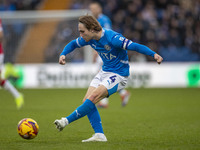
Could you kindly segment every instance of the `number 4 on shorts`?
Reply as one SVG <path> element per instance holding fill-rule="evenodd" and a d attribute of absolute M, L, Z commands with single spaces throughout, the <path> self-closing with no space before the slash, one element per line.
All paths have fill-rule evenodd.
<path fill-rule="evenodd" d="M 116 75 L 110 77 L 111 81 L 111 83 L 114 83 L 116 79 Z"/>

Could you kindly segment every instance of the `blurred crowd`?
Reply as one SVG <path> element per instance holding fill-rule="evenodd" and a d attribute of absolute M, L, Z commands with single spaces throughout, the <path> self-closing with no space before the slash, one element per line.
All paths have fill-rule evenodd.
<path fill-rule="evenodd" d="M 127 38 L 135 42 L 146 45 L 164 57 L 164 61 L 200 61 L 200 0 L 95 0 L 102 4 L 104 14 L 111 18 L 113 31 L 114 30 L 121 33 Z M 46 62 L 57 62 L 60 51 L 57 50 L 62 50 L 69 41 L 79 36 L 77 29 L 77 20 L 67 21 L 69 22 L 64 21 L 59 24 L 55 34 L 45 51 Z M 34 10 L 42 0 L 0 0 L 0 11 L 4 11 L 8 10 L 12 11 L 19 10 Z M 9 42 L 5 45 L 6 49 L 5 53 L 12 54 L 4 59 L 7 61 L 13 61 L 13 52 L 9 52 L 9 49 L 13 51 L 13 47 L 18 47 L 19 41 L 12 41 L 13 35 L 17 36 L 13 38 L 20 40 L 19 35 L 22 35 L 25 27 L 16 23 L 13 28 L 8 26 L 4 28 L 5 35 Z M 94 0 L 71 0 L 71 4 L 70 9 L 88 9 L 89 4 Z M 128 51 L 130 61 L 144 62 L 145 61 L 151 61 L 152 58 L 132 51 Z M 69 62 L 83 62 L 84 60 L 83 51 L 75 51 L 68 56 L 67 55 Z M 8 43 L 13 43 L 12 45 Z"/>
<path fill-rule="evenodd" d="M 48 45 L 45 51 L 45 62 L 56 62 L 59 60 L 59 56 L 66 44 L 68 43 L 79 36 L 79 33 L 77 27 L 78 21 L 77 23 L 77 18 L 73 19 L 65 20 L 65 19 L 58 24 L 55 34 L 52 36 L 51 40 Z M 78 63 L 79 62 L 84 62 L 84 55 L 83 48 L 80 49 L 82 50 L 78 50 L 78 49 L 73 51 L 69 54 L 66 57 L 66 62 Z"/>
<path fill-rule="evenodd" d="M 146 45 L 163 56 L 165 61 L 200 61 L 200 0 L 108 0 L 98 0 L 102 5 L 104 14 L 108 16 L 112 20 L 113 26 L 113 30 L 121 33 L 128 38 L 136 42 Z M 93 0 L 73 0 L 71 7 L 73 9 L 87 8 L 89 3 Z M 151 60 L 151 58 L 129 51 L 129 55 L 130 61 L 146 61 Z"/>
<path fill-rule="evenodd" d="M 0 0 L 0 11 L 9 11 L 24 10 L 34 10 L 38 4 L 41 0 Z"/>
<path fill-rule="evenodd" d="M 27 25 L 21 23 L 20 20 L 14 21 L 14 23 L 7 23 L 5 24 L 3 19 L 4 38 L 4 44 L 3 44 L 5 51 L 5 62 L 10 62 L 14 64 L 17 51 L 20 46 L 20 42 L 27 27 Z M 16 11 L 35 10 L 42 0 L 0 0 L 0 13 L 3 11 Z"/>

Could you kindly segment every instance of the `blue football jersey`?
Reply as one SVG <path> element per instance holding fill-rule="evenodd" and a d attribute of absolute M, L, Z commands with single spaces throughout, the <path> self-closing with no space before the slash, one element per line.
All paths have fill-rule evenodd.
<path fill-rule="evenodd" d="M 116 73 L 122 76 L 129 76 L 129 65 L 127 51 L 123 49 L 123 43 L 125 38 L 120 34 L 112 30 L 103 28 L 102 36 L 99 41 L 95 40 L 91 40 L 88 42 L 87 42 L 81 37 L 77 38 L 76 41 L 77 45 L 80 47 L 87 45 L 89 45 L 94 49 L 97 51 L 103 62 L 102 70 L 107 72 L 111 72 Z"/>
<path fill-rule="evenodd" d="M 132 42 L 132 41 L 126 38 L 122 35 L 110 29 L 107 29 L 103 28 L 102 34 L 100 39 L 99 40 L 95 40 L 93 39 L 88 42 L 86 42 L 81 36 L 67 44 L 60 55 L 66 55 L 73 51 L 74 49 L 82 47 L 86 45 L 90 45 L 91 47 L 97 51 L 103 62 L 102 70 L 107 72 L 111 72 L 116 73 L 122 76 L 129 76 L 129 64 L 127 52 L 126 50 L 130 50 L 139 52 L 140 53 L 154 57 L 155 52 L 148 48 L 147 46 Z"/>

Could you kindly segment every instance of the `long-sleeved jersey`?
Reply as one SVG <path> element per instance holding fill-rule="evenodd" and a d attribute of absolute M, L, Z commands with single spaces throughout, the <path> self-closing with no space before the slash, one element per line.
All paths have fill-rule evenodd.
<path fill-rule="evenodd" d="M 93 39 L 88 42 L 87 42 L 81 37 L 76 38 L 78 39 L 73 40 L 68 44 L 65 47 L 63 51 L 60 55 L 66 55 L 71 52 L 76 48 L 78 48 L 82 47 L 86 45 L 90 45 L 91 47 L 97 51 L 103 62 L 102 70 L 107 72 L 111 72 L 116 73 L 122 76 L 129 76 L 129 64 L 127 52 L 126 50 L 132 50 L 147 55 L 154 56 L 155 52 L 145 46 L 140 44 L 134 43 L 130 40 L 126 38 L 122 35 L 110 29 L 107 29 L 103 28 L 102 36 L 99 40 L 95 40 Z"/>

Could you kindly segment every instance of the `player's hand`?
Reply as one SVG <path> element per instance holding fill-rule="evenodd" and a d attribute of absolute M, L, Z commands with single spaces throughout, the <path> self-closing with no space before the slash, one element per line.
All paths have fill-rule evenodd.
<path fill-rule="evenodd" d="M 154 58 L 157 62 L 158 64 L 162 64 L 160 63 L 164 60 L 163 59 L 160 55 L 156 54 L 154 54 Z"/>
<path fill-rule="evenodd" d="M 59 64 L 64 65 L 65 65 L 66 61 L 65 60 L 66 57 L 63 55 L 62 54 L 59 58 Z"/>

